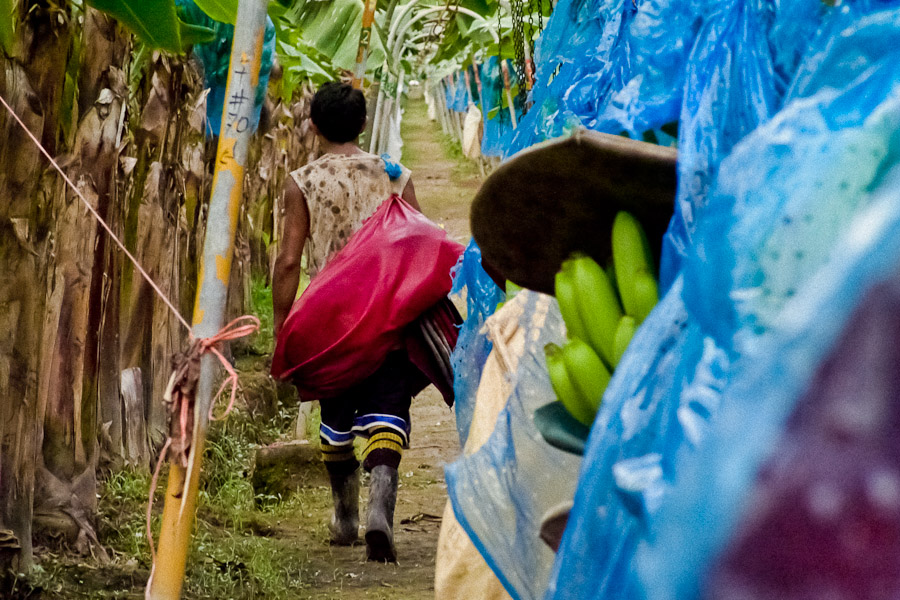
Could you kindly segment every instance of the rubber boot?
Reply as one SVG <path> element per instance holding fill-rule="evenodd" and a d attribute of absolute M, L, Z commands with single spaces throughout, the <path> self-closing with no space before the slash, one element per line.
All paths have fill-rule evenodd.
<path fill-rule="evenodd" d="M 331 544 L 345 546 L 351 545 L 358 540 L 359 514 L 359 497 L 360 479 L 358 469 L 347 475 L 339 476 L 329 474 L 334 505 L 334 511 L 330 524 L 330 528 L 332 535 Z"/>
<path fill-rule="evenodd" d="M 365 536 L 368 561 L 397 562 L 396 553 L 393 541 L 392 527 L 398 487 L 398 469 L 385 465 L 377 465 L 372 469 L 367 512 L 367 524 Z"/>

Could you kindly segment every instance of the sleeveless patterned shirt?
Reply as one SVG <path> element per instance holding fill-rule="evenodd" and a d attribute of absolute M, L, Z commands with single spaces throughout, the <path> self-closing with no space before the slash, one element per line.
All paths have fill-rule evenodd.
<path fill-rule="evenodd" d="M 367 153 L 344 155 L 330 153 L 290 173 L 306 200 L 310 217 L 309 235 L 305 249 L 309 273 L 312 278 L 323 268 L 330 257 L 344 246 L 349 239 L 388 197 L 394 194 L 401 194 L 412 173 L 404 167 L 399 167 L 399 174 L 393 180 L 387 173 L 385 160 L 378 156 Z M 391 169 L 395 175 L 398 166 L 391 163 Z"/>

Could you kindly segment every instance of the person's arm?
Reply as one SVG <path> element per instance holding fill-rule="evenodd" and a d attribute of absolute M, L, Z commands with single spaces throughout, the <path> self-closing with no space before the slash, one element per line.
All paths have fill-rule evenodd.
<path fill-rule="evenodd" d="M 292 177 L 288 177 L 284 190 L 285 216 L 283 234 L 280 244 L 280 249 L 274 268 L 272 288 L 274 321 L 274 332 L 277 337 L 289 313 L 298 289 L 300 277 L 302 251 L 309 233 L 309 211 L 303 194 Z"/>
<path fill-rule="evenodd" d="M 419 212 L 422 212 L 417 199 L 413 183 L 411 177 L 407 182 L 401 195 L 404 200 Z"/>

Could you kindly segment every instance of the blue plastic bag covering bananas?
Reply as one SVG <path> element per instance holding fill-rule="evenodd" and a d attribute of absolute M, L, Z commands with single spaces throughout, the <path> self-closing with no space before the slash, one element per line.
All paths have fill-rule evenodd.
<path fill-rule="evenodd" d="M 453 274 L 453 285 L 450 294 L 460 296 L 465 292 L 467 310 L 466 319 L 461 327 L 456 346 L 451 356 L 451 365 L 453 370 L 456 424 L 460 440 L 460 448 L 465 446 L 474 411 L 475 399 L 483 368 L 493 345 L 483 327 L 486 319 L 495 312 L 497 305 L 505 300 L 505 293 L 493 281 L 481 266 L 481 250 L 473 239 L 468 244 Z"/>
<path fill-rule="evenodd" d="M 467 111 L 470 97 L 465 81 L 465 77 L 462 71 L 457 71 L 454 76 L 456 84 L 454 90 L 454 95 L 452 109 L 457 112 L 464 113 Z"/>
<path fill-rule="evenodd" d="M 565 339 L 563 323 L 554 298 L 523 289 L 492 318 L 508 317 L 512 311 L 518 311 L 518 318 L 509 320 L 514 327 L 504 327 L 496 335 L 519 340 L 521 348 L 505 350 L 510 344 L 495 342 L 494 353 L 500 345 L 509 355 L 512 390 L 487 442 L 471 455 L 465 456 L 445 468 L 448 492 L 455 516 L 477 549 L 511 596 L 517 600 L 538 600 L 544 595 L 555 554 L 539 537 L 542 518 L 553 507 L 572 498 L 581 458 L 554 448 L 544 441 L 533 423 L 534 410 L 556 399 L 548 378 L 543 347 L 549 343 L 562 343 Z"/>
<path fill-rule="evenodd" d="M 501 71 L 497 56 L 492 56 L 480 65 L 480 75 L 482 83 L 482 92 L 484 108 L 482 106 L 483 120 L 482 155 L 492 157 L 500 157 L 503 153 L 503 140 L 507 134 L 513 130 L 511 118 L 507 109 L 502 106 L 503 83 Z M 511 77 L 515 78 L 515 71 L 510 72 Z"/>
<path fill-rule="evenodd" d="M 885 140 L 899 125 L 884 116 L 895 110 L 888 95 L 898 74 L 884 70 L 896 57 L 891 25 L 883 24 L 880 30 L 849 28 L 875 5 L 866 1 L 835 8 L 820 6 L 804 23 L 781 21 L 798 16 L 796 9 L 780 11 L 781 4 L 750 0 L 725 3 L 709 14 L 689 59 L 687 89 L 703 100 L 693 105 L 687 96 L 679 131 L 683 143 L 689 131 L 701 152 L 682 154 L 681 174 L 694 167 L 694 186 L 682 186 L 678 203 L 703 235 L 695 249 L 692 234 L 684 245 L 685 271 L 676 261 L 672 287 L 636 335 L 609 385 L 589 441 L 575 502 L 551 582 L 548 599 L 644 598 L 645 589 L 633 570 L 636 547 L 656 532 L 656 509 L 666 506 L 666 489 L 679 483 L 678 455 L 689 456 L 702 441 L 731 379 L 761 355 L 769 358 L 769 381 L 762 374 L 746 392 L 741 437 L 720 437 L 720 450 L 739 452 L 743 445 L 734 443 L 757 425 L 750 406 L 793 367 L 775 361 L 765 333 L 786 318 L 782 309 L 832 256 L 835 237 L 857 209 L 865 189 L 882 174 L 889 159 Z M 653 556 L 646 580 L 657 583 L 655 598 L 693 598 L 693 593 L 672 593 L 671 583 L 694 586 L 711 551 L 710 536 L 734 515 L 711 499 L 734 481 L 724 476 L 717 491 L 700 493 L 715 467 L 711 458 L 694 475 L 694 501 L 666 519 L 667 542 Z M 792 81 L 784 76 L 799 55 L 797 41 L 786 31 L 817 31 L 803 65 L 794 64 Z M 790 103 L 773 123 L 760 129 L 764 142 L 749 134 L 779 108 L 785 91 Z M 712 506 L 705 519 L 686 516 L 707 500 Z M 754 81 L 769 93 L 757 97 L 741 88 Z M 728 172 L 718 173 L 718 163 L 734 148 Z M 844 153 L 851 147 L 868 162 L 864 166 Z M 785 42 L 785 47 L 773 47 L 773 39 Z M 729 94 L 729 85 L 742 91 Z"/>
<path fill-rule="evenodd" d="M 676 121 L 681 107 L 681 92 L 685 83 L 685 64 L 704 14 L 718 3 L 707 0 L 646 0 L 638 3 L 627 0 L 559 0 L 536 49 L 537 67 L 536 84 L 532 91 L 533 106 L 510 137 L 506 149 L 507 157 L 540 141 L 562 135 L 579 125 L 599 131 L 615 134 L 624 132 L 638 139 L 646 132 Z"/>
<path fill-rule="evenodd" d="M 649 599 L 716 597 L 700 587 L 711 564 L 749 508 L 747 504 L 760 466 L 776 451 L 786 421 L 863 297 L 879 280 L 896 279 L 900 257 L 900 107 L 896 84 L 900 79 L 900 8 L 867 14 L 872 4 L 857 2 L 829 15 L 792 83 L 783 111 L 743 141 L 723 162 L 712 192 L 708 217 L 698 225 L 697 241 L 708 262 L 686 261 L 686 288 L 712 293 L 707 305 L 698 306 L 697 315 L 713 309 L 731 317 L 725 322 L 703 324 L 739 357 L 732 371 L 732 382 L 722 395 L 720 413 L 700 450 L 680 457 L 674 487 L 652 525 L 652 543 L 641 550 L 639 563 Z M 854 398 L 876 397 L 875 381 L 862 379 L 856 384 Z M 790 598 L 817 596 L 816 590 L 798 588 Z M 748 584 L 741 597 L 760 598 L 760 591 Z M 859 419 L 866 412 L 850 401 L 846 408 Z M 829 598 L 848 598 L 847 592 L 829 588 Z M 879 593 L 897 595 L 897 588 L 881 587 Z"/>

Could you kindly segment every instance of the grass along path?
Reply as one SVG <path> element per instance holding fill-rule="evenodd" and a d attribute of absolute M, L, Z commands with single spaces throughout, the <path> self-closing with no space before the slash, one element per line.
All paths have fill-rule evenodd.
<path fill-rule="evenodd" d="M 364 545 L 347 548 L 331 547 L 326 524 L 331 512 L 330 490 L 320 462 L 309 463 L 305 486 L 284 495 L 259 493 L 250 482 L 255 447 L 291 439 L 298 405 L 292 388 L 277 387 L 267 374 L 272 340 L 260 337 L 238 357 L 244 400 L 224 422 L 214 423 L 205 457 L 198 516 L 183 597 L 189 599 L 429 600 L 433 598 L 434 560 L 440 521 L 446 499 L 442 465 L 458 456 L 458 441 L 453 415 L 432 386 L 414 401 L 412 446 L 400 466 L 400 486 L 395 518 L 395 540 L 400 560 L 396 566 L 366 562 Z M 111 558 L 106 562 L 39 547 L 37 575 L 20 584 L 17 599 L 142 598 L 150 566 L 144 522 L 150 477 L 145 472 L 123 471 L 108 475 L 101 491 L 99 535 Z M 465 161 L 435 123 L 428 121 L 424 101 L 411 101 L 403 123 L 404 163 L 411 169 L 423 212 L 463 244 L 469 239 L 468 207 L 480 183 L 475 166 Z M 270 291 L 254 286 L 255 312 L 271 319 Z M 156 532 L 162 506 L 159 500 L 154 507 Z M 361 511 L 364 523 L 366 491 L 362 491 Z"/>

